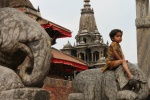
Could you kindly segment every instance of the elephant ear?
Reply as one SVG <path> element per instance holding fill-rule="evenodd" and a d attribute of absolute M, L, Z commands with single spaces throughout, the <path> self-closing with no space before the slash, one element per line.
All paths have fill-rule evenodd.
<path fill-rule="evenodd" d="M 139 81 L 146 84 L 147 83 L 145 74 L 143 72 L 138 66 L 135 66 L 131 63 L 128 64 L 129 68 L 134 75 L 135 75 L 138 80 Z"/>
<path fill-rule="evenodd" d="M 124 86 L 125 88 L 125 84 L 126 86 L 128 82 L 128 78 L 127 75 L 122 66 L 121 64 L 120 67 L 116 69 L 115 73 L 116 77 L 117 80 L 121 89 L 123 89 Z M 146 83 L 146 78 L 144 74 L 138 66 L 136 66 L 133 64 L 129 62 L 128 65 L 128 66 L 130 70 L 132 75 L 136 77 L 136 78 L 139 82 Z"/>
<path fill-rule="evenodd" d="M 119 86 L 121 90 L 127 85 L 128 81 L 128 79 L 126 75 L 125 76 L 125 72 L 122 66 L 119 66 L 115 71 L 115 75 L 117 80 L 119 84 Z"/>

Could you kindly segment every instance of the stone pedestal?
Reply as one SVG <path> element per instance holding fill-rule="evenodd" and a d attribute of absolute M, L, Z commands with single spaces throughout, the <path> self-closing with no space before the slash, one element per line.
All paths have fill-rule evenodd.
<path fill-rule="evenodd" d="M 1 66 L 0 67 L 0 100 L 50 100 L 50 93 L 46 90 L 39 88 L 27 87 L 26 88 L 23 84 L 21 80 L 17 74 L 12 70 L 8 68 Z"/>
<path fill-rule="evenodd" d="M 0 92 L 0 100 L 50 100 L 50 93 L 48 91 L 36 88 L 20 88 L 18 89 L 13 89 L 5 91 Z"/>
<path fill-rule="evenodd" d="M 51 92 L 50 96 L 50 100 L 68 100 L 68 96 L 71 92 L 72 94 L 72 81 L 67 80 L 59 79 L 54 78 L 46 77 L 46 80 L 45 78 L 43 89 L 44 89 Z M 79 99 L 75 99 L 73 100 L 77 100 Z"/>

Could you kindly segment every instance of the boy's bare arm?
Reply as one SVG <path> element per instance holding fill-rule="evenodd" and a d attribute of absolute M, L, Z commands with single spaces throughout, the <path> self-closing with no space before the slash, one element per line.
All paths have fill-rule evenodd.
<path fill-rule="evenodd" d="M 122 52 L 122 58 L 125 60 L 124 54 Z"/>
<path fill-rule="evenodd" d="M 113 52 L 115 56 L 118 60 L 121 60 L 122 59 L 119 55 L 116 50 L 113 50 Z"/>
<path fill-rule="evenodd" d="M 122 58 L 125 60 L 125 57 L 122 51 Z M 129 61 L 127 60 L 125 61 L 127 62 Z"/>
<path fill-rule="evenodd" d="M 124 59 L 125 60 L 123 52 L 122 54 L 122 58 L 120 57 L 116 50 L 113 50 L 113 52 L 115 56 L 118 60 Z M 128 60 L 125 61 L 128 62 Z"/>
<path fill-rule="evenodd" d="M 125 57 L 123 52 L 121 48 L 120 47 L 122 55 L 122 59 L 126 60 L 125 59 Z"/>

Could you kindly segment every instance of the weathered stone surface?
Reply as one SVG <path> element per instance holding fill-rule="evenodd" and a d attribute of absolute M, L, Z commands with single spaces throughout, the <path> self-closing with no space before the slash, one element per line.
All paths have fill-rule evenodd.
<path fill-rule="evenodd" d="M 0 64 L 2 64 L 7 67 L 14 69 L 14 70 L 19 69 L 19 75 L 25 86 L 36 86 L 43 83 L 43 81 L 46 76 L 47 75 L 50 68 L 50 59 L 51 55 L 50 52 L 51 40 L 49 36 L 39 23 L 34 20 L 26 15 L 26 14 L 13 8 L 1 8 L 0 11 L 0 45 Z"/>
<path fill-rule="evenodd" d="M 115 72 L 113 71 L 106 71 L 104 74 L 102 73 L 104 75 L 101 81 L 102 81 L 102 86 L 101 84 L 102 91 L 99 91 L 100 94 L 103 90 L 103 94 L 101 95 L 101 99 L 96 99 L 99 100 L 117 100 L 117 93 L 119 89 L 119 87 L 116 80 L 115 76 Z M 98 86 L 100 85 L 96 86 L 96 89 Z"/>
<path fill-rule="evenodd" d="M 69 93 L 68 100 L 83 100 L 83 93 L 75 93 L 77 94 L 72 93 L 70 95 Z"/>
<path fill-rule="evenodd" d="M 78 74 L 73 81 L 73 93 L 70 94 L 68 98 L 71 100 L 74 98 L 78 99 L 76 100 L 83 98 L 82 100 L 119 100 L 122 98 L 126 98 L 126 100 L 144 100 L 148 95 L 148 88 L 147 84 L 146 79 L 143 72 L 137 67 L 130 63 L 128 63 L 128 65 L 130 69 L 132 74 L 136 77 L 137 77 L 139 83 L 138 83 L 140 87 L 136 87 L 135 89 L 130 88 L 128 84 L 128 79 L 126 75 L 121 73 L 125 73 L 121 65 L 116 71 L 111 71 L 109 70 L 103 73 L 101 73 L 100 69 L 92 69 L 84 71 Z M 127 93 L 126 93 L 127 91 L 131 91 Z M 130 95 L 127 94 L 130 93 Z"/>
<path fill-rule="evenodd" d="M 150 26 L 150 17 L 145 17 L 147 18 L 136 18 L 136 27 L 139 28 L 149 28 Z"/>
<path fill-rule="evenodd" d="M 117 95 L 117 100 L 135 100 L 137 96 L 137 94 L 131 91 L 127 90 L 122 90 L 124 91 L 119 91 Z M 127 95 L 124 95 L 125 94 Z"/>
<path fill-rule="evenodd" d="M 46 78 L 44 82 L 44 84 L 42 88 L 46 90 L 50 91 L 50 100 L 68 100 L 68 96 L 71 92 L 72 94 L 72 81 L 60 79 L 53 78 L 47 77 Z"/>
<path fill-rule="evenodd" d="M 50 96 L 50 93 L 47 91 L 43 89 L 37 88 L 25 88 L 21 80 L 17 74 L 12 70 L 8 68 L 1 66 L 0 67 L 0 100 L 49 100 Z"/>
<path fill-rule="evenodd" d="M 136 17 L 138 18 L 142 18 L 148 16 L 149 6 L 149 0 L 136 0 Z"/>
<path fill-rule="evenodd" d="M 17 74 L 12 70 L 8 68 L 1 66 L 0 67 L 0 92 L 3 91 L 4 91 L 12 89 L 20 88 L 24 88 L 24 86 L 21 80 Z"/>
<path fill-rule="evenodd" d="M 51 42 L 50 38 L 43 28 L 34 20 L 30 18 L 22 12 L 19 11 L 13 8 L 1 8 L 0 11 L 0 64 L 0 100 L 49 100 L 50 98 L 50 93 L 47 91 L 43 89 L 37 88 L 28 88 L 24 86 L 32 86 L 36 87 L 37 86 L 42 85 L 43 82 L 50 68 L 50 50 Z"/>
<path fill-rule="evenodd" d="M 149 90 L 150 88 L 150 73 L 149 75 L 150 71 L 150 10 L 149 6 L 150 6 L 149 0 L 136 0 L 136 19 L 137 35 L 137 47 L 138 61 L 138 65 L 144 73 L 145 73 L 148 80 Z"/>
<path fill-rule="evenodd" d="M 50 100 L 50 93 L 48 91 L 36 88 L 17 88 L 19 89 L 14 89 L 3 91 L 0 92 L 0 100 Z"/>

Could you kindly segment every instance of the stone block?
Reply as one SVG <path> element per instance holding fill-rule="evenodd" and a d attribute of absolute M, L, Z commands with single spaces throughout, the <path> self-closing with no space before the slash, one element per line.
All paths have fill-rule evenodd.
<path fill-rule="evenodd" d="M 13 89 L 5 91 L 0 92 L 0 100 L 50 100 L 50 93 L 47 91 L 43 89 L 33 88 L 21 88 L 17 89 Z"/>
<path fill-rule="evenodd" d="M 70 95 L 69 93 L 68 100 L 84 100 L 83 97 L 84 94 L 82 93 L 71 93 Z"/>

